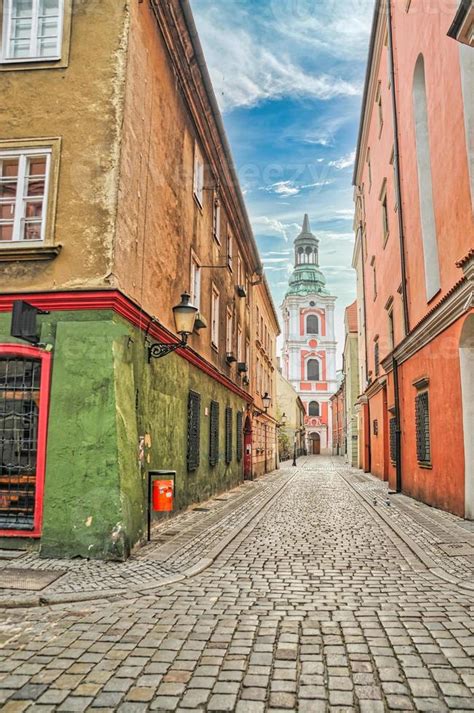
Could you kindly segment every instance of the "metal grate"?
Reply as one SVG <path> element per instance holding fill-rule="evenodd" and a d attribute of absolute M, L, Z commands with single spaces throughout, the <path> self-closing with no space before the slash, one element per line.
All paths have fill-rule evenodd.
<path fill-rule="evenodd" d="M 416 433 L 417 457 L 418 462 L 423 463 L 430 463 L 431 456 L 430 441 L 429 406 L 429 398 L 428 391 L 424 391 L 416 396 L 415 403 Z"/>
<path fill-rule="evenodd" d="M 243 415 L 241 411 L 237 411 L 237 430 L 236 449 L 237 461 L 241 462 L 243 455 Z"/>
<path fill-rule="evenodd" d="M 187 463 L 188 471 L 194 471 L 199 467 L 200 457 L 200 410 L 201 396 L 197 393 L 190 390 L 188 400 L 188 434 Z"/>
<path fill-rule="evenodd" d="M 230 464 L 232 461 L 232 432 L 233 412 L 231 407 L 227 407 L 225 413 L 225 458 L 226 464 Z"/>
<path fill-rule="evenodd" d="M 0 357 L 0 529 L 32 530 L 34 525 L 39 403 L 41 364 L 40 360 L 11 357 Z"/>
<path fill-rule="evenodd" d="M 209 446 L 209 462 L 212 467 L 216 466 L 219 459 L 219 403 L 215 401 L 211 401 L 210 408 L 210 423 Z"/>
<path fill-rule="evenodd" d="M 392 417 L 389 422 L 390 438 L 390 458 L 393 463 L 396 463 L 397 457 L 396 439 L 397 437 L 397 421 L 396 417 Z"/>

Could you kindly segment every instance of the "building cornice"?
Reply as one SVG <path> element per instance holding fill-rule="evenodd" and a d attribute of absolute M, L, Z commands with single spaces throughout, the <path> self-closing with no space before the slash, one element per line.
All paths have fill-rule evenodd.
<path fill-rule="evenodd" d="M 474 279 L 472 275 L 472 271 L 474 264 L 474 255 L 464 264 L 465 274 L 425 317 L 417 323 L 408 336 L 389 354 L 380 361 L 386 372 L 391 369 L 393 357 L 400 365 L 408 359 L 434 339 L 465 314 L 469 313 L 474 306 Z"/>
<path fill-rule="evenodd" d="M 144 311 L 127 296 L 118 290 L 105 290 L 60 292 L 48 292 L 9 294 L 0 295 L 0 313 L 12 312 L 14 300 L 24 300 L 43 311 L 69 311 L 110 310 L 122 317 L 135 327 L 142 330 L 152 340 L 172 343 L 179 342 L 177 337 Z M 175 353 L 243 399 L 249 404 L 253 403 L 253 397 L 234 383 L 229 378 L 191 348 L 187 347 L 183 349 L 177 349 Z M 144 352 L 144 361 L 146 356 Z"/>

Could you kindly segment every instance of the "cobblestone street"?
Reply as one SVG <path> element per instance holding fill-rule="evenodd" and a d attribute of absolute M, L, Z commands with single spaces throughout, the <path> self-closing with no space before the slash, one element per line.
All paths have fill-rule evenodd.
<path fill-rule="evenodd" d="M 356 471 L 342 466 L 338 458 L 301 458 L 297 469 L 286 468 L 270 479 L 273 497 L 239 532 L 205 571 L 152 591 L 138 591 L 131 586 L 121 597 L 43 607 L 1 610 L 0 705 L 5 713 L 28 711 L 181 711 L 195 710 L 251 712 L 292 710 L 312 713 L 352 711 L 363 713 L 404 710 L 437 711 L 474 711 L 474 599 L 472 591 L 438 577 L 347 482 Z M 470 561 L 464 559 L 457 575 L 471 576 Z M 444 529 L 459 527 L 443 514 Z M 204 550 L 207 536 L 200 534 Z"/>

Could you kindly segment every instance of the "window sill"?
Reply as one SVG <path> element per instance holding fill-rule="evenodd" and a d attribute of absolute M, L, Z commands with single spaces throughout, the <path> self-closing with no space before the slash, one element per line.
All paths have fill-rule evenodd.
<path fill-rule="evenodd" d="M 51 260 L 57 257 L 63 247 L 60 245 L 45 245 L 29 246 L 25 247 L 17 245 L 9 245 L 8 247 L 0 246 L 0 262 L 27 261 L 42 261 Z"/>
<path fill-rule="evenodd" d="M 40 69 L 60 69 L 65 68 L 69 65 L 66 60 L 60 57 L 54 58 L 26 58 L 19 60 L 12 60 L 4 59 L 0 60 L 0 72 L 9 71 L 42 70 Z"/>
<path fill-rule="evenodd" d="M 199 209 L 202 214 L 203 212 L 203 203 L 201 203 L 198 196 L 194 190 L 193 193 L 194 200 Z"/>
<path fill-rule="evenodd" d="M 431 463 L 427 463 L 417 462 L 418 466 L 423 469 L 432 470 L 433 466 L 433 464 Z"/>

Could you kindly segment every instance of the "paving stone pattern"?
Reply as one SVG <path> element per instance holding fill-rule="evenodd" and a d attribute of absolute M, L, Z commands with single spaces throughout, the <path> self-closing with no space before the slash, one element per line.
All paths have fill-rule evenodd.
<path fill-rule="evenodd" d="M 13 568 L 55 570 L 67 570 L 67 574 L 43 590 L 42 594 L 76 593 L 108 589 L 138 588 L 156 583 L 173 575 L 178 574 L 193 566 L 215 548 L 222 539 L 248 517 L 249 512 L 260 507 L 263 502 L 280 488 L 294 474 L 288 467 L 259 480 L 246 482 L 225 495 L 215 498 L 169 520 L 154 528 L 152 542 L 137 550 L 127 562 L 123 563 L 78 560 L 41 559 L 35 551 L 7 563 L 2 561 L 2 569 Z M 0 591 L 0 599 L 7 599 L 11 592 L 4 589 Z"/>
<path fill-rule="evenodd" d="M 0 707 L 6 713 L 29 711 L 121 711 L 128 713 L 151 711 L 234 711 L 238 713 L 272 711 L 381 713 L 387 711 L 474 711 L 474 603 L 472 595 L 438 579 L 417 560 L 403 542 L 388 536 L 387 526 L 377 520 L 338 474 L 339 462 L 321 457 L 301 459 L 297 475 L 271 504 L 251 530 L 244 530 L 205 572 L 150 595 L 117 601 L 0 612 L 2 647 L 0 651 Z"/>
<path fill-rule="evenodd" d="M 341 465 L 339 471 L 351 484 L 356 490 L 376 503 L 374 507 L 380 511 L 415 542 L 435 563 L 449 574 L 474 584 L 474 522 L 465 521 L 449 513 L 428 506 L 401 494 L 388 495 L 388 484 L 372 476 Z M 442 546 L 456 543 L 468 543 L 467 551 L 472 548 L 472 554 L 468 555 L 449 556 Z"/>

